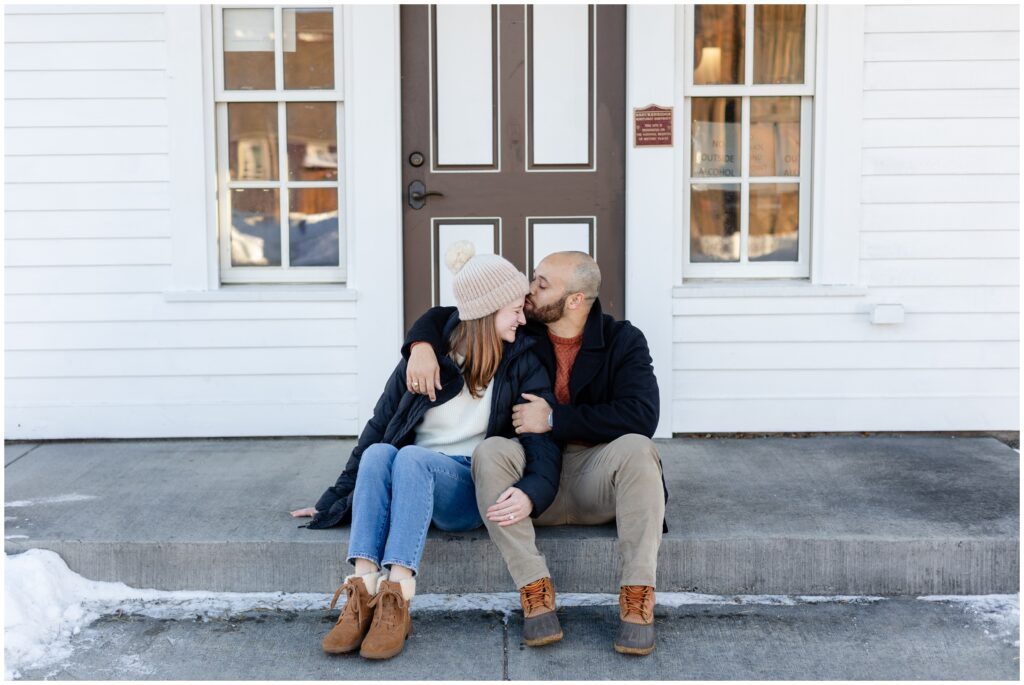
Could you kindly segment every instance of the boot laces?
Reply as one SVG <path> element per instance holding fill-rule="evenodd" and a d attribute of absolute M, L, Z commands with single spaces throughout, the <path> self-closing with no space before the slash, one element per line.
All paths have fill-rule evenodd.
<path fill-rule="evenodd" d="M 346 603 L 338 619 L 339 624 L 346 616 L 353 616 L 358 621 L 362 620 L 362 609 L 358 600 L 358 592 L 353 582 L 350 581 L 345 583 L 336 590 L 332 598 L 330 605 L 330 609 L 334 608 L 342 591 L 346 593 Z"/>
<path fill-rule="evenodd" d="M 639 585 L 635 586 L 622 586 L 622 591 L 621 596 L 624 607 L 624 613 L 627 615 L 632 614 L 639 615 L 644 622 L 649 621 L 650 617 L 649 613 L 645 605 L 650 589 L 646 586 Z"/>
<path fill-rule="evenodd" d="M 545 608 L 549 606 L 551 602 L 551 588 L 549 584 L 544 581 L 547 579 L 539 579 L 523 587 L 521 593 L 522 600 L 525 612 L 529 613 L 538 608 Z"/>
<path fill-rule="evenodd" d="M 383 622 L 386 628 L 392 629 L 398 625 L 401 615 L 400 606 L 404 599 L 400 588 L 391 588 L 381 585 L 377 594 L 370 600 L 369 607 L 379 607 L 374 613 L 374 628 Z"/>

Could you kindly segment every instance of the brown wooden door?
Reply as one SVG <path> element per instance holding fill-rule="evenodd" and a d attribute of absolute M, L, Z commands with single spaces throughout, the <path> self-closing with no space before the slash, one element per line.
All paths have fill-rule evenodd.
<path fill-rule="evenodd" d="M 605 310 L 621 318 L 624 304 L 625 6 L 515 6 L 401 5 L 403 245 L 405 316 L 407 325 L 433 304 L 451 304 L 450 275 L 444 262 L 445 250 L 456 239 L 471 239 L 479 251 L 500 253 L 532 277 L 532 267 L 547 253 L 562 249 L 581 249 L 595 255 L 603 274 L 601 298 Z M 411 200 L 410 186 L 419 192 L 442 193 Z"/>

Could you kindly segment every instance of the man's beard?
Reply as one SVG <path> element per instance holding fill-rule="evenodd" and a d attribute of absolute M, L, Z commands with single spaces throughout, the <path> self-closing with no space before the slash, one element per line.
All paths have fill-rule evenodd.
<path fill-rule="evenodd" d="M 525 312 L 525 316 L 529 320 L 547 324 L 554 322 L 562 318 L 568 294 L 566 294 L 558 301 L 542 307 L 532 306 L 529 312 Z"/>

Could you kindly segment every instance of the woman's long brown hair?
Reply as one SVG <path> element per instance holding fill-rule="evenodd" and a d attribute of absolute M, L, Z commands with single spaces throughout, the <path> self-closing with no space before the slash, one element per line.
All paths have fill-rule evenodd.
<path fill-rule="evenodd" d="M 495 329 L 494 321 L 495 313 L 478 319 L 459 322 L 449 338 L 449 356 L 453 358 L 457 351 L 464 349 L 465 358 L 463 370 L 464 379 L 473 397 L 480 398 L 496 373 L 501 360 L 503 349 L 503 342 Z"/>

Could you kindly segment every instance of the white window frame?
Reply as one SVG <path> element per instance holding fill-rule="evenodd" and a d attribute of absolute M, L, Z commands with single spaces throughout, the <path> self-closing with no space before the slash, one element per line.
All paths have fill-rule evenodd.
<path fill-rule="evenodd" d="M 676 170 L 682 180 L 681 268 L 682 280 L 719 278 L 726 279 L 775 278 L 806 279 L 811 276 L 812 197 L 814 192 L 813 141 L 814 102 L 816 85 L 817 6 L 805 4 L 805 70 L 803 84 L 772 84 L 694 85 L 693 80 L 693 49 L 694 5 L 687 5 L 677 15 L 677 48 L 682 52 L 676 62 L 682 65 L 681 92 L 682 104 L 679 124 L 682 135 L 681 169 Z M 800 118 L 800 177 L 749 177 L 750 100 L 752 96 L 797 96 L 801 97 Z M 691 177 L 691 105 L 693 97 L 716 97 L 720 96 L 741 97 L 741 176 L 697 179 Z M 796 262 L 748 261 L 749 216 L 749 193 L 751 183 L 799 183 L 798 236 L 798 258 Z M 708 262 L 690 263 L 690 187 L 693 182 L 709 185 L 740 185 L 740 259 L 736 262 Z M 748 83 L 753 80 L 754 4 L 746 4 L 745 24 L 744 75 Z"/>
<path fill-rule="evenodd" d="M 348 277 L 347 216 L 345 191 L 347 176 L 345 168 L 344 49 L 343 14 L 341 6 L 329 6 L 333 11 L 335 88 L 331 90 L 285 90 L 282 44 L 283 9 L 299 9 L 305 6 L 229 5 L 213 5 L 211 9 L 213 52 L 217 207 L 218 247 L 221 283 L 345 283 Z M 223 13 L 225 9 L 273 9 L 274 15 L 276 90 L 224 90 Z M 276 102 L 278 107 L 278 152 L 279 168 L 277 181 L 228 181 L 228 102 Z M 338 149 L 338 178 L 333 181 L 288 181 L 286 104 L 290 102 L 332 102 L 336 102 L 336 137 Z M 230 211 L 227 196 L 233 188 L 268 188 L 279 189 L 281 232 L 281 266 L 232 266 L 230 250 Z M 339 266 L 289 266 L 289 200 L 287 190 L 289 188 L 336 188 L 338 195 Z"/>

